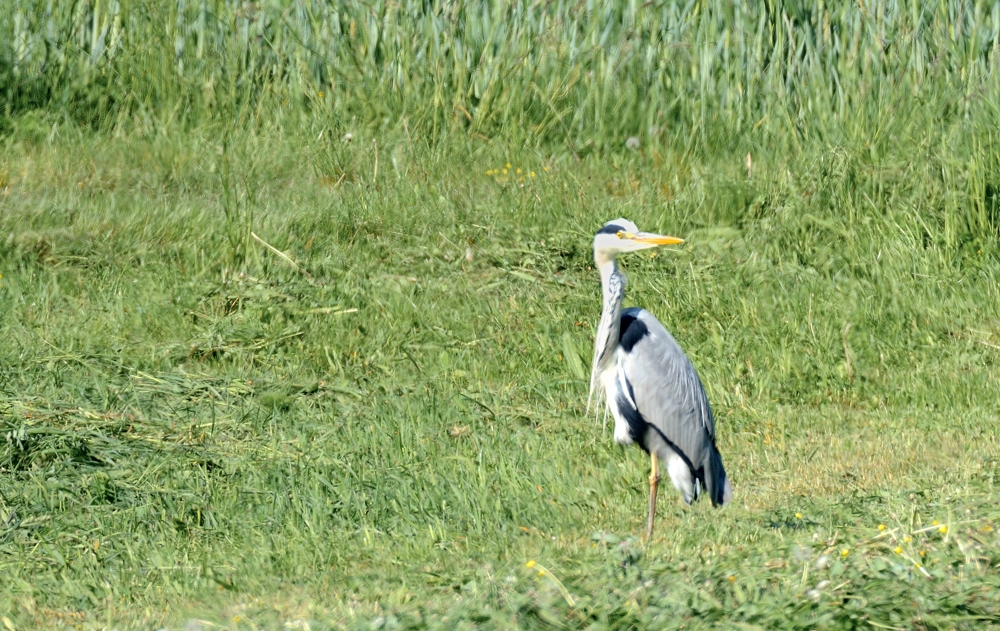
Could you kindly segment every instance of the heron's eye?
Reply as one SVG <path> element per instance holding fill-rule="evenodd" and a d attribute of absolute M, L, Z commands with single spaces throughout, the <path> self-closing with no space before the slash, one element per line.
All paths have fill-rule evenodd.
<path fill-rule="evenodd" d="M 616 237 L 620 239 L 623 239 L 625 234 L 623 231 L 619 231 L 616 233 Z"/>

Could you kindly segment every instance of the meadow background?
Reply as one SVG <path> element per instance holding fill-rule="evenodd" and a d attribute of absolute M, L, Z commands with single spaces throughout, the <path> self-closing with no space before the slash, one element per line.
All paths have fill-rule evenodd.
<path fill-rule="evenodd" d="M 997 401 L 1000 354 L 1000 4 L 983 2 L 669 2 L 209 1 L 0 0 L 0 626 L 9 629 L 511 628 L 972 629 L 1000 622 Z M 617 448 L 601 419 L 585 412 L 589 352 L 601 300 L 589 244 L 598 226 L 617 216 L 688 240 L 684 245 L 622 259 L 631 280 L 626 302 L 647 307 L 670 328 L 693 360 L 708 390 L 736 500 L 724 510 L 661 501 L 655 539 L 643 545 L 648 467 L 641 450 Z"/>

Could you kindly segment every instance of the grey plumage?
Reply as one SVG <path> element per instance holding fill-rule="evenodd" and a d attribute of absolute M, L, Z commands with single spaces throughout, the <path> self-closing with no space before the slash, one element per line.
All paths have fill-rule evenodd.
<path fill-rule="evenodd" d="M 688 468 L 694 488 L 694 497 L 681 490 L 688 504 L 704 489 L 714 506 L 725 502 L 726 476 L 721 457 L 715 443 L 715 432 L 712 411 L 702 384 L 693 366 L 673 337 L 653 315 L 643 309 L 631 308 L 622 311 L 621 320 L 631 319 L 630 329 L 641 323 L 647 331 L 628 352 L 623 353 L 621 365 L 636 411 L 647 424 L 643 435 L 633 439 L 647 451 L 655 449 L 662 460 L 669 463 L 669 452 L 676 453 Z M 616 405 L 631 405 L 631 401 L 618 395 Z"/>
<path fill-rule="evenodd" d="M 639 308 L 621 309 L 626 282 L 615 260 L 618 253 L 683 242 L 677 238 L 641 232 L 629 220 L 617 219 L 607 223 L 594 237 L 594 260 L 601 274 L 603 295 L 602 313 L 596 336 L 591 381 L 591 398 L 603 399 L 615 422 L 615 441 L 624 444 L 635 443 L 651 454 L 650 509 L 647 536 L 651 536 L 655 509 L 656 489 L 659 479 L 658 460 L 664 462 L 672 482 L 688 504 L 705 491 L 714 505 L 725 504 L 731 497 L 731 488 L 716 444 L 714 422 L 707 396 L 695 369 L 674 338 L 650 312 Z"/>

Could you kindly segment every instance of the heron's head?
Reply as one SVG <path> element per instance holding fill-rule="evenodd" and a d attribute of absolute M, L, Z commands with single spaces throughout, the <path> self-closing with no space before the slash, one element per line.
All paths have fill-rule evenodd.
<path fill-rule="evenodd" d="M 594 237 L 594 259 L 599 267 L 603 264 L 614 259 L 618 254 L 646 249 L 664 245 L 678 244 L 683 243 L 683 239 L 652 233 L 640 231 L 634 223 L 624 218 L 608 221 Z"/>

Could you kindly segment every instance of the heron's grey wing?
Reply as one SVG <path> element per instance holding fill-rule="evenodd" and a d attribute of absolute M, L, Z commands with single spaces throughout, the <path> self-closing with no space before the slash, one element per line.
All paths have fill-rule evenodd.
<path fill-rule="evenodd" d="M 637 409 L 647 423 L 655 426 L 689 464 L 693 472 L 707 466 L 715 449 L 713 416 L 704 389 L 694 368 L 671 334 L 647 311 L 633 308 L 622 311 L 620 341 L 623 354 L 622 367 Z"/>

